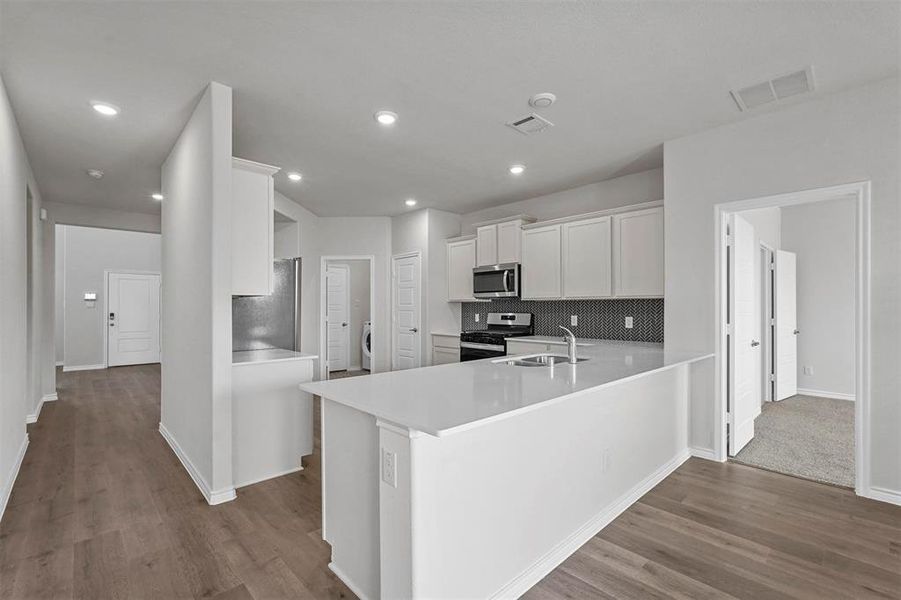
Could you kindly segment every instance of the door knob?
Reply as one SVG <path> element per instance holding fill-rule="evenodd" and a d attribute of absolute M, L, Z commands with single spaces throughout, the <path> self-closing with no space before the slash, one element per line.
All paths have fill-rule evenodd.
<path fill-rule="evenodd" d="M 418 328 L 414 328 L 416 327 L 409 329 L 409 331 L 414 333 L 418 332 Z"/>
<path fill-rule="evenodd" d="M 752 340 L 750 345 L 752 346 L 750 347 L 755 347 L 760 345 L 760 342 L 756 340 Z"/>
<path fill-rule="evenodd" d="M 347 327 L 348 325 L 348 323 L 346 322 L 342 322 L 341 326 L 343 327 Z"/>
<path fill-rule="evenodd" d="M 797 335 L 801 332 L 797 329 L 796 328 L 793 332 L 794 335 Z"/>

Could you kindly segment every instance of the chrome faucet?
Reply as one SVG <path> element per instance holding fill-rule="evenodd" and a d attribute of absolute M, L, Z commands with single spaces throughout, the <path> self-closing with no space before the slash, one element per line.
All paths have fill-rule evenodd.
<path fill-rule="evenodd" d="M 571 364 L 575 364 L 578 362 L 576 352 L 576 337 L 572 331 L 566 327 L 562 326 L 558 326 L 566 332 L 563 339 L 567 342 L 568 350 L 568 362 Z"/>

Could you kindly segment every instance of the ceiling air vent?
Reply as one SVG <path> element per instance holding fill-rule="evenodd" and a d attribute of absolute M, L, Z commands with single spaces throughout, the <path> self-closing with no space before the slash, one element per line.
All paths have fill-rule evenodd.
<path fill-rule="evenodd" d="M 508 126 L 525 135 L 529 135 L 538 133 L 554 125 L 551 122 L 534 113 L 528 115 L 507 123 Z"/>
<path fill-rule="evenodd" d="M 812 66 L 805 69 L 791 73 L 760 83 L 730 92 L 739 109 L 743 111 L 750 110 L 771 102 L 782 100 L 796 95 L 813 91 L 815 87 Z"/>

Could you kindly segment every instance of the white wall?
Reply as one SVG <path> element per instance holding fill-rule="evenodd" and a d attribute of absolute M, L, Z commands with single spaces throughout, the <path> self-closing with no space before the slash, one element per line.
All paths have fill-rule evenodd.
<path fill-rule="evenodd" d="M 48 202 L 43 205 L 48 211 L 53 221 L 58 224 L 72 225 L 157 233 L 161 232 L 161 215 L 124 211 L 102 207 L 65 203 Z"/>
<path fill-rule="evenodd" d="M 797 253 L 797 294 L 798 342 L 798 391 L 810 393 L 823 392 L 853 396 L 855 392 L 854 352 L 855 346 L 855 257 L 856 249 L 855 206 L 852 200 L 838 200 L 785 208 L 782 210 L 782 249 Z M 813 375 L 804 375 L 803 366 L 813 367 Z"/>
<path fill-rule="evenodd" d="M 462 230 L 464 234 L 474 233 L 473 223 L 521 214 L 526 214 L 541 220 L 551 219 L 619 207 L 644 202 L 661 200 L 664 196 L 663 169 L 653 169 L 538 197 L 531 198 L 469 213 L 462 216 Z"/>
<path fill-rule="evenodd" d="M 777 207 L 769 208 L 741 211 L 740 216 L 753 226 L 757 240 L 757 245 L 763 243 L 775 250 L 781 248 L 781 209 Z"/>
<path fill-rule="evenodd" d="M 233 498 L 231 398 L 231 246 L 232 90 L 213 81 L 206 89 L 162 167 L 162 192 L 165 197 L 162 207 L 162 367 L 161 430 L 180 455 L 181 460 L 211 503 Z"/>
<path fill-rule="evenodd" d="M 426 335 L 432 332 L 445 333 L 459 333 L 461 326 L 461 304 L 457 302 L 451 303 L 447 302 L 448 293 L 447 286 L 447 263 L 445 239 L 460 236 L 461 226 L 461 215 L 440 210 L 428 209 L 428 229 L 429 233 L 428 248 L 429 263 L 428 268 L 428 309 L 429 321 L 425 330 Z M 431 350 L 428 355 L 427 364 L 431 364 Z"/>
<path fill-rule="evenodd" d="M 41 320 L 43 302 L 42 289 L 45 279 L 41 274 L 43 262 L 43 230 L 37 217 L 41 204 L 40 194 L 32 174 L 14 115 L 3 84 L 0 78 L 0 517 L 5 508 L 18 466 L 27 445 L 25 419 L 40 403 L 42 395 L 41 374 L 49 366 L 42 363 L 52 361 L 52 346 L 44 347 L 41 327 L 45 326 Z M 27 227 L 27 189 L 32 193 L 32 272 L 28 272 L 29 257 Z M 29 310 L 27 290 L 29 278 L 34 278 Z M 27 322 L 29 314 L 33 317 L 31 323 Z"/>
<path fill-rule="evenodd" d="M 872 181 L 872 379 L 871 426 L 872 486 L 901 493 L 901 436 L 897 435 L 901 416 L 901 362 L 898 351 L 901 338 L 901 235 L 901 213 L 899 199 L 899 81 L 893 78 L 824 97 L 666 143 L 664 147 L 665 180 L 666 280 L 665 340 L 668 348 L 713 351 L 715 339 L 714 297 L 714 204 L 865 180 Z M 700 450 L 714 448 L 714 404 L 693 402 L 691 412 L 691 444 Z"/>
<path fill-rule="evenodd" d="M 103 339 L 107 332 L 107 322 L 104 311 L 104 300 L 106 296 L 105 270 L 161 272 L 161 240 L 159 234 L 62 225 L 57 227 L 61 243 L 57 251 L 57 260 L 63 264 L 63 271 L 58 277 L 63 283 L 59 296 L 64 307 L 61 318 L 56 324 L 57 336 L 64 340 L 63 361 L 66 369 L 105 364 Z M 97 292 L 97 301 L 92 308 L 83 299 L 85 292 Z"/>

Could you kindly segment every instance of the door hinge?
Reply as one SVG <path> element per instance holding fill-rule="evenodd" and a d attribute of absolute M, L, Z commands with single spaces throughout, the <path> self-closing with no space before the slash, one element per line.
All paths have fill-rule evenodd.
<path fill-rule="evenodd" d="M 776 381 L 776 377 L 775 374 L 770 374 L 768 378 L 768 379 L 770 382 L 774 382 Z"/>

